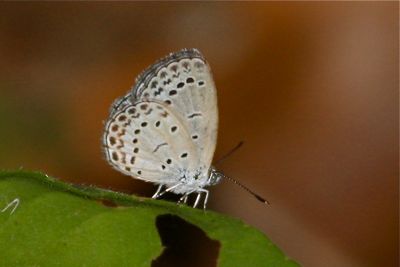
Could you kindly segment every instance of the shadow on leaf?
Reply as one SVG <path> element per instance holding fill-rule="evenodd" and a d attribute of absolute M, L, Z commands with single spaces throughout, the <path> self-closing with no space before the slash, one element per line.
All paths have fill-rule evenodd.
<path fill-rule="evenodd" d="M 220 243 L 207 237 L 204 231 L 192 224 L 191 224 L 179 217 L 171 214 L 164 214 L 166 215 L 161 215 L 156 218 L 156 224 L 162 243 L 165 248 L 162 254 L 152 262 L 152 267 L 187 266 L 197 267 L 212 266 L 217 266 L 217 260 L 219 252 Z"/>

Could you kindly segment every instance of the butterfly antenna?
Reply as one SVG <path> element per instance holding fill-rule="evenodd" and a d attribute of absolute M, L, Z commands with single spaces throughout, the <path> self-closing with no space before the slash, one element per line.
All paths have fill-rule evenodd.
<path fill-rule="evenodd" d="M 243 145 L 244 141 L 240 141 L 238 144 L 227 153 L 216 161 L 215 165 L 217 165 L 233 154 L 235 152 Z"/>
<path fill-rule="evenodd" d="M 270 202 L 259 195 L 252 191 L 248 188 L 236 180 L 228 176 L 223 175 L 224 178 L 226 178 L 240 187 L 245 190 L 252 195 L 258 200 L 261 202 L 262 202 L 267 205 L 270 205 Z"/>

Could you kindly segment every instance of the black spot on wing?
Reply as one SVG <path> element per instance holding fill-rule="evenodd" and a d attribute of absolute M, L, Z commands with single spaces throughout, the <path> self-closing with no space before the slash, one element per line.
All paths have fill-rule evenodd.
<path fill-rule="evenodd" d="M 157 152 L 160 147 L 161 149 L 161 147 L 169 144 L 165 143 L 162 143 L 158 145 L 157 145 L 155 149 L 154 148 L 153 153 Z"/>
<path fill-rule="evenodd" d="M 188 114 L 187 118 L 191 119 L 195 117 L 202 116 L 202 114 L 200 113 L 193 113 L 189 115 Z"/>

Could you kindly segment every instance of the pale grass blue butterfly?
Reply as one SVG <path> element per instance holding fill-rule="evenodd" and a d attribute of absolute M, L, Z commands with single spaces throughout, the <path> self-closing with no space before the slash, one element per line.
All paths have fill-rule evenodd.
<path fill-rule="evenodd" d="M 157 198 L 168 192 L 182 195 L 179 202 L 186 202 L 189 195 L 193 193 L 197 194 L 193 207 L 198 205 L 202 194 L 204 194 L 203 206 L 205 209 L 209 194 L 205 187 L 218 184 L 225 174 L 215 170 L 211 165 L 216 144 L 218 124 L 217 93 L 210 68 L 203 56 L 197 49 L 184 49 L 178 52 L 173 53 L 155 63 L 139 75 L 133 88 L 124 96 L 116 100 L 111 108 L 109 117 L 105 124 L 105 130 L 103 138 L 103 146 L 107 161 L 116 169 L 125 174 L 141 180 L 158 184 L 158 189 L 152 198 Z M 268 203 L 264 199 L 255 194 L 234 180 L 229 178 L 255 196 L 261 201 Z"/>

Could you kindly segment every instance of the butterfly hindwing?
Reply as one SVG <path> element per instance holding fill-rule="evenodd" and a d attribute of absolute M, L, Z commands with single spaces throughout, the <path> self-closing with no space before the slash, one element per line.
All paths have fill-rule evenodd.
<path fill-rule="evenodd" d="M 197 157 L 196 150 L 193 143 L 181 141 L 190 138 L 185 125 L 179 120 L 174 111 L 170 109 L 161 103 L 150 101 L 143 101 L 132 105 L 128 105 L 123 109 L 113 115 L 107 123 L 104 138 L 104 146 L 106 157 L 113 166 L 120 171 L 128 175 L 136 177 L 143 180 L 165 184 L 177 182 L 182 169 L 194 168 L 196 166 L 190 166 L 195 162 L 192 157 Z"/>

